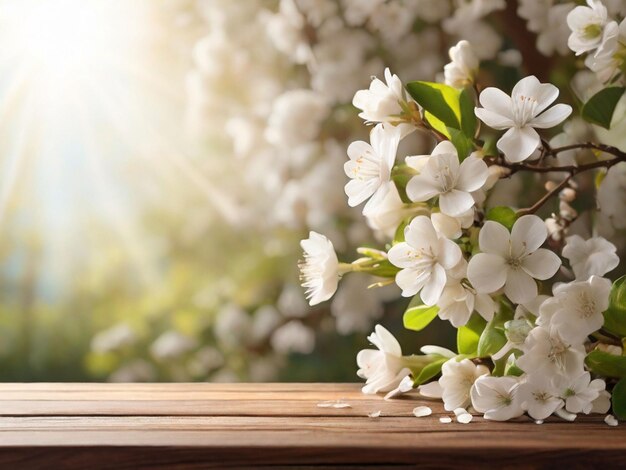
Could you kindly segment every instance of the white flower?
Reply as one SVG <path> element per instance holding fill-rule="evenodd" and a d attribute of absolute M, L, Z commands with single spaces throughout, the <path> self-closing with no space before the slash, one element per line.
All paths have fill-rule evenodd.
<path fill-rule="evenodd" d="M 568 412 L 589 414 L 593 408 L 593 402 L 598 399 L 606 387 L 604 380 L 600 379 L 591 380 L 590 373 L 585 371 L 578 376 L 557 376 L 556 385 L 561 397 L 565 400 L 565 407 Z"/>
<path fill-rule="evenodd" d="M 577 279 L 584 280 L 593 275 L 602 276 L 616 268 L 619 263 L 619 258 L 616 253 L 616 246 L 602 237 L 593 237 L 585 241 L 580 235 L 574 235 L 566 238 L 566 244 L 562 251 L 562 255 L 569 260 L 571 266 Z"/>
<path fill-rule="evenodd" d="M 559 93 L 558 88 L 551 84 L 541 82 L 534 76 L 528 76 L 519 81 L 514 87 L 510 97 L 500 90 L 493 87 L 487 88 L 481 92 L 479 99 L 483 108 L 475 108 L 475 115 L 492 128 L 500 130 L 509 129 L 498 141 L 497 146 L 504 154 L 509 162 L 520 162 L 530 157 L 540 144 L 540 138 L 535 128 L 550 128 L 559 124 L 571 114 L 572 108 L 565 104 L 558 104 L 545 111 L 548 106 L 555 101 Z"/>
<path fill-rule="evenodd" d="M 398 76 L 390 72 L 389 68 L 386 68 L 384 72 L 386 83 L 374 77 L 368 90 L 358 90 L 354 96 L 352 103 L 354 106 L 362 111 L 358 116 L 368 122 L 393 122 L 398 120 L 398 116 L 402 113 L 402 108 L 399 103 L 405 101 L 405 96 L 402 83 Z"/>
<path fill-rule="evenodd" d="M 521 402 L 517 393 L 518 383 L 518 379 L 514 377 L 503 377 L 481 376 L 475 382 L 471 389 L 470 393 L 472 406 L 479 412 L 484 413 L 484 418 L 489 420 L 504 421 L 521 416 L 523 413 Z"/>
<path fill-rule="evenodd" d="M 405 366 L 400 345 L 396 339 L 390 332 L 380 325 L 376 325 L 375 330 L 367 339 L 379 349 L 377 350 L 369 349 L 361 350 L 357 356 L 357 363 L 359 367 L 357 374 L 360 378 L 366 379 L 366 385 L 362 388 L 362 392 L 366 394 L 371 394 L 389 391 L 397 387 L 400 383 L 411 371 Z"/>
<path fill-rule="evenodd" d="M 462 234 L 462 229 L 471 227 L 474 221 L 474 211 L 473 208 L 459 216 L 453 217 L 440 212 L 431 213 L 431 219 L 437 232 L 450 239 L 458 239 Z"/>
<path fill-rule="evenodd" d="M 534 215 L 527 215 L 519 218 L 515 223 L 510 234 L 504 226 L 494 221 L 486 221 L 479 234 L 479 245 L 482 252 L 473 256 L 469 262 L 468 271 L 468 278 L 478 293 L 493 293 L 504 286 L 504 292 L 513 303 L 524 303 L 536 297 L 538 293 L 537 286 L 534 279 L 545 280 L 553 276 L 559 268 L 561 262 L 558 256 L 547 249 L 539 248 L 544 242 L 547 236 L 547 230 L 542 220 Z"/>
<path fill-rule="evenodd" d="M 530 374 L 525 382 L 521 383 L 518 390 L 519 398 L 522 403 L 522 408 L 526 410 L 533 419 L 540 420 L 545 419 L 564 406 L 563 400 L 559 397 L 550 377 L 542 374 Z"/>
<path fill-rule="evenodd" d="M 336 291 L 340 277 L 338 260 L 331 241 L 323 235 L 315 232 L 311 231 L 308 238 L 300 242 L 301 246 L 304 251 L 304 261 L 299 264 L 301 275 L 302 286 L 306 288 L 306 296 L 311 306 L 318 304 L 330 298 Z"/>
<path fill-rule="evenodd" d="M 151 355 L 158 360 L 166 360 L 179 357 L 187 353 L 196 347 L 197 343 L 195 339 L 174 330 L 170 330 L 160 335 L 150 347 Z"/>
<path fill-rule="evenodd" d="M 453 268 L 448 274 L 448 282 L 442 293 L 437 305 L 439 309 L 438 316 L 442 319 L 449 320 L 452 325 L 457 328 L 466 324 L 475 309 L 485 320 L 489 321 L 492 319 L 496 309 L 496 305 L 492 298 L 486 294 L 477 294 L 473 288 L 469 286 L 463 280 L 467 275 L 467 262 L 462 258 L 458 265 Z"/>
<path fill-rule="evenodd" d="M 585 60 L 585 65 L 591 70 L 596 73 L 598 80 L 604 83 L 610 81 L 618 71 L 623 64 L 626 47 L 626 20 L 623 20 L 619 25 L 613 21 L 606 25 L 601 42 L 594 54 L 589 54 Z"/>
<path fill-rule="evenodd" d="M 462 88 L 469 84 L 473 83 L 475 75 L 479 66 L 479 62 L 470 43 L 465 40 L 461 40 L 454 46 L 449 49 L 449 56 L 452 61 L 444 66 L 444 71 L 445 83 L 450 86 L 457 88 Z"/>
<path fill-rule="evenodd" d="M 568 47 L 578 55 L 585 53 L 597 48 L 602 41 L 603 35 L 603 30 L 607 23 L 607 10 L 600 0 L 587 0 L 588 6 L 579 6 L 573 9 L 567 16 L 567 23 L 571 31 L 568 41 Z"/>
<path fill-rule="evenodd" d="M 446 271 L 456 266 L 462 256 L 459 246 L 447 238 L 438 235 L 430 219 L 425 216 L 417 216 L 405 229 L 405 241 L 394 245 L 389 251 L 388 255 L 389 261 L 394 265 L 403 269 L 397 273 L 395 280 L 402 290 L 402 296 L 411 297 L 421 291 L 420 297 L 426 305 L 435 305 L 439 299 L 446 283 L 447 277 Z"/>
<path fill-rule="evenodd" d="M 475 381 L 481 376 L 489 374 L 489 370 L 486 366 L 480 365 L 475 365 L 472 361 L 467 358 L 459 361 L 453 358 L 443 364 L 442 369 L 442 375 L 439 380 L 439 384 L 442 388 L 442 397 L 444 404 L 444 408 L 449 411 L 453 411 L 457 408 L 466 408 L 470 403 L 470 390 Z"/>
<path fill-rule="evenodd" d="M 371 197 L 363 210 L 368 210 L 375 206 L 383 200 L 393 183 L 390 180 L 391 170 L 395 162 L 397 149 L 400 139 L 400 130 L 390 125 L 377 124 L 370 134 L 371 145 L 363 141 L 358 141 L 351 143 L 347 150 L 350 160 L 344 164 L 344 172 L 352 179 L 345 185 L 345 191 L 348 196 L 348 204 L 352 207 L 356 206 Z"/>
<path fill-rule="evenodd" d="M 562 374 L 569 375 L 574 374 L 583 369 L 583 362 L 585 355 L 584 347 L 580 344 L 572 344 L 561 336 L 557 327 L 551 326 L 547 327 L 536 327 L 529 334 L 524 345 L 525 353 L 516 360 L 516 366 L 528 373 L 551 375 Z"/>
<path fill-rule="evenodd" d="M 410 179 L 406 189 L 408 197 L 415 202 L 423 202 L 438 196 L 441 212 L 454 217 L 463 214 L 474 206 L 474 199 L 470 193 L 479 189 L 485 184 L 488 176 L 488 166 L 481 160 L 474 157 L 469 157 L 459 164 L 459 159 L 455 146 L 449 141 L 443 141 L 436 146 L 419 174 Z"/>
<path fill-rule="evenodd" d="M 401 221 L 410 213 L 415 213 L 415 209 L 408 209 L 401 199 L 395 184 L 391 184 L 388 191 L 380 203 L 363 211 L 363 213 L 369 227 L 381 233 L 388 238 L 392 238 Z M 423 214 L 429 211 L 425 208 Z"/>
<path fill-rule="evenodd" d="M 559 302 L 559 307 L 552 316 L 551 323 L 558 326 L 561 336 L 569 341 L 582 343 L 588 335 L 598 330 L 602 327 L 604 320 L 602 313 L 608 308 L 611 283 L 609 279 L 593 276 L 586 281 L 573 282 L 559 285 L 554 289 L 554 293 Z"/>

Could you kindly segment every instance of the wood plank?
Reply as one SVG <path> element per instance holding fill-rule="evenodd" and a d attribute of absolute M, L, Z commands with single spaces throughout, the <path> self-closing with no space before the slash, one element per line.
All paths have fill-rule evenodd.
<path fill-rule="evenodd" d="M 453 416 L 438 402 L 427 402 L 414 396 L 388 401 L 379 396 L 361 395 L 359 384 L 0 384 L 0 465 L 4 468 L 91 468 L 105 466 L 119 468 L 162 468 L 174 466 L 189 468 L 270 465 L 329 466 L 347 464 L 359 467 L 367 465 L 454 467 L 506 466 L 513 468 L 536 466 L 559 468 L 566 464 L 576 467 L 626 467 L 626 426 L 608 427 L 599 415 L 581 416 L 578 423 L 568 423 L 553 417 L 540 426 L 523 417 L 507 423 L 490 422 L 476 416 L 470 424 L 440 424 L 439 416 Z M 412 408 L 426 403 L 434 411 L 430 417 L 414 418 Z M 318 403 L 339 399 L 350 404 L 350 408 L 319 408 Z M 382 410 L 381 418 L 369 418 L 367 413 Z"/>

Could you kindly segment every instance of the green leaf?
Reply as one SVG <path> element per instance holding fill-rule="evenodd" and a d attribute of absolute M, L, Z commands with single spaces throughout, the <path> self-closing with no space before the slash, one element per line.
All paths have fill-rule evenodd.
<path fill-rule="evenodd" d="M 460 125 L 461 115 L 459 99 L 460 94 L 458 90 L 444 84 L 420 81 L 415 81 L 407 83 L 407 90 L 417 103 L 422 106 L 427 113 L 429 113 L 440 121 L 446 126 L 458 129 L 462 128 Z M 429 122 L 435 127 L 435 125 L 429 118 Z"/>
<path fill-rule="evenodd" d="M 486 325 L 486 321 L 478 314 L 474 313 L 466 325 L 458 328 L 457 333 L 457 347 L 458 353 L 470 356 L 475 356 L 477 352 L 480 337 Z"/>
<path fill-rule="evenodd" d="M 473 140 L 469 138 L 460 130 L 449 127 L 447 129 L 451 141 L 455 147 L 457 151 L 460 161 L 462 161 L 472 152 L 473 148 Z"/>
<path fill-rule="evenodd" d="M 414 386 L 420 385 L 426 382 L 437 375 L 441 372 L 442 365 L 450 359 L 446 357 L 443 357 L 434 361 L 428 365 L 423 368 L 420 372 L 413 380 Z"/>
<path fill-rule="evenodd" d="M 419 296 L 415 296 L 409 305 L 403 316 L 403 323 L 405 328 L 414 331 L 421 331 L 432 322 L 437 315 L 439 308 L 435 306 L 418 305 L 418 301 L 420 304 Z"/>
<path fill-rule="evenodd" d="M 626 379 L 621 379 L 614 387 L 612 393 L 612 409 L 615 416 L 621 420 L 626 420 Z"/>
<path fill-rule="evenodd" d="M 498 310 L 485 328 L 480 336 L 480 340 L 478 343 L 478 355 L 481 357 L 486 357 L 496 353 L 502 349 L 507 342 L 504 325 L 508 321 L 513 319 L 513 310 L 508 304 L 501 302 Z M 502 372 L 504 372 L 504 365 L 502 365 Z"/>
<path fill-rule="evenodd" d="M 486 219 L 497 222 L 503 225 L 510 231 L 517 218 L 516 212 L 512 208 L 505 206 L 498 206 L 492 208 L 488 210 L 486 215 Z"/>
<path fill-rule="evenodd" d="M 585 363 L 591 371 L 604 377 L 614 377 L 619 378 L 626 377 L 626 356 L 618 356 L 597 350 L 593 350 L 585 357 Z"/>
<path fill-rule="evenodd" d="M 473 140 L 476 131 L 477 123 L 477 119 L 474 112 L 475 106 L 475 102 L 473 96 L 473 90 L 466 88 L 460 93 L 459 100 L 461 118 L 461 129 L 466 137 Z"/>
<path fill-rule="evenodd" d="M 403 220 L 397 228 L 393 238 L 392 245 L 406 241 L 405 240 L 405 229 L 410 222 L 411 219 L 408 218 Z"/>
<path fill-rule="evenodd" d="M 487 156 L 497 157 L 499 154 L 497 147 L 497 140 L 493 138 L 486 138 L 483 145 L 483 153 L 486 157 Z"/>
<path fill-rule="evenodd" d="M 429 112 L 425 112 L 425 118 L 432 127 L 437 131 L 449 139 L 452 138 L 448 130 L 450 128 L 442 121 Z"/>
<path fill-rule="evenodd" d="M 608 331 L 618 335 L 622 337 L 626 337 L 626 276 L 623 276 L 614 282 L 611 290 L 609 308 L 604 313 L 604 328 Z"/>
<path fill-rule="evenodd" d="M 613 114 L 618 103 L 626 89 L 623 87 L 608 87 L 600 91 L 590 98 L 584 105 L 582 109 L 582 117 L 589 122 L 603 127 L 609 130 L 612 120 Z"/>

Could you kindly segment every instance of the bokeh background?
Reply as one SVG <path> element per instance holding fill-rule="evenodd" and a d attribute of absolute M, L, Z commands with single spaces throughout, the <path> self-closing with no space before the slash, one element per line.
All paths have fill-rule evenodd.
<path fill-rule="evenodd" d="M 0 0 L 0 381 L 327 381 L 356 380 L 354 358 L 379 318 L 415 351 L 424 343 L 451 345 L 450 329 L 441 322 L 427 334 L 399 333 L 404 304 L 394 287 L 366 291 L 370 279 L 347 277 L 332 301 L 311 310 L 298 283 L 299 242 L 312 229 L 328 235 L 341 254 L 385 239 L 385 222 L 369 228 L 357 208 L 349 210 L 343 190 L 345 150 L 351 141 L 367 137 L 367 131 L 351 102 L 354 94 L 388 66 L 404 80 L 435 80 L 447 61 L 447 49 L 462 37 L 482 46 L 476 49 L 488 70 L 496 71 L 503 87 L 516 82 L 522 59 L 542 79 L 549 57 L 567 53 L 567 48 L 536 51 L 537 38 L 515 14 L 516 2 L 484 1 L 479 12 L 469 0 Z M 415 134 L 402 143 L 413 154 L 426 153 L 432 142 Z M 546 24 L 542 34 L 568 36 L 563 24 Z M 512 192 L 505 188 L 501 194 L 500 206 Z"/>

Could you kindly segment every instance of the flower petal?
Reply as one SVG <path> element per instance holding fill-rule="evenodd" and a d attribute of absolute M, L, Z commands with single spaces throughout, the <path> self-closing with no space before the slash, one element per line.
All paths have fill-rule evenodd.
<path fill-rule="evenodd" d="M 536 150 L 540 143 L 540 137 L 532 127 L 527 126 L 519 128 L 515 127 L 508 130 L 497 142 L 497 148 L 505 154 L 507 161 L 515 163 L 526 159 Z"/>
<path fill-rule="evenodd" d="M 470 260 L 468 265 L 467 274 L 469 280 L 478 293 L 491 293 L 496 291 L 502 287 L 506 282 L 508 269 L 504 258 L 497 255 L 486 253 L 480 253 L 473 256 Z"/>
<path fill-rule="evenodd" d="M 420 293 L 420 297 L 425 305 L 435 305 L 440 298 L 443 290 L 445 286 L 447 277 L 445 271 L 442 266 L 437 264 L 434 267 L 429 277 Z"/>
<path fill-rule="evenodd" d="M 439 200 L 440 209 L 445 214 L 452 216 L 458 216 L 462 214 L 473 207 L 475 202 L 472 196 L 467 192 L 454 189 L 440 195 Z"/>
<path fill-rule="evenodd" d="M 349 181 L 345 186 L 345 192 L 348 197 L 348 203 L 350 207 L 354 207 L 360 204 L 374 194 L 379 186 L 379 182 L 377 179 L 361 180 L 354 179 Z"/>
<path fill-rule="evenodd" d="M 449 140 L 445 140 L 436 145 L 436 146 L 431 153 L 431 155 L 450 154 L 457 155 L 457 159 L 458 156 L 456 148 Z"/>
<path fill-rule="evenodd" d="M 471 192 L 480 189 L 485 183 L 489 174 L 487 165 L 481 159 L 470 156 L 461 163 L 459 171 L 459 176 L 456 187 L 463 191 Z"/>
<path fill-rule="evenodd" d="M 512 119 L 512 114 L 511 97 L 501 90 L 494 87 L 488 87 L 481 92 L 479 98 L 480 104 L 489 111 L 495 113 L 504 118 Z"/>
<path fill-rule="evenodd" d="M 561 264 L 560 258 L 553 252 L 542 248 L 537 250 L 523 259 L 521 266 L 524 271 L 535 279 L 544 280 L 551 278 L 558 270 Z"/>
<path fill-rule="evenodd" d="M 415 248 L 423 248 L 429 251 L 431 247 L 436 246 L 439 238 L 433 225 L 429 217 L 421 215 L 414 218 L 405 230 L 405 241 Z"/>
<path fill-rule="evenodd" d="M 530 121 L 528 125 L 536 128 L 540 128 L 544 129 L 553 127 L 564 121 L 572 112 L 572 107 L 565 104 L 557 104 Z"/>
<path fill-rule="evenodd" d="M 498 255 L 502 257 L 508 256 L 510 252 L 510 232 L 501 224 L 494 221 L 486 221 L 479 234 L 479 246 L 481 251 Z"/>
<path fill-rule="evenodd" d="M 535 280 L 522 269 L 509 269 L 504 291 L 507 297 L 514 303 L 518 304 L 527 302 L 538 296 L 538 290 Z"/>
<path fill-rule="evenodd" d="M 557 87 L 549 83 L 541 83 L 536 77 L 531 75 L 524 78 L 517 83 L 512 90 L 511 97 L 512 101 L 514 101 L 522 96 L 524 97 L 533 98 L 537 101 L 537 106 L 535 109 L 535 114 L 538 114 L 555 101 L 559 94 L 559 91 Z"/>
<path fill-rule="evenodd" d="M 411 297 L 417 294 L 423 287 L 430 275 L 430 271 L 418 271 L 414 269 L 408 268 L 400 271 L 396 274 L 395 281 L 398 286 L 402 289 L 402 297 Z"/>
<path fill-rule="evenodd" d="M 385 328 L 382 325 L 378 324 L 375 327 L 375 332 L 378 337 L 380 341 L 380 349 L 384 352 L 392 355 L 398 357 L 402 356 L 401 346 L 396 338 Z"/>
<path fill-rule="evenodd" d="M 441 186 L 438 184 L 437 180 L 425 175 L 416 175 L 410 179 L 406 187 L 407 195 L 412 202 L 422 202 L 433 198 L 439 194 L 442 190 Z"/>
<path fill-rule="evenodd" d="M 547 237 L 547 229 L 542 219 L 537 216 L 531 214 L 520 217 L 515 223 L 512 229 L 511 236 L 512 254 L 517 257 L 534 252 L 544 243 Z"/>
<path fill-rule="evenodd" d="M 446 238 L 441 238 L 439 241 L 439 250 L 437 258 L 440 265 L 442 265 L 444 269 L 449 270 L 456 266 L 462 258 L 462 253 L 458 245 L 452 241 Z"/>
<path fill-rule="evenodd" d="M 501 130 L 510 128 L 514 126 L 515 124 L 511 118 L 502 115 L 498 113 L 485 108 L 479 108 L 475 107 L 475 114 L 477 117 L 491 128 Z"/>

